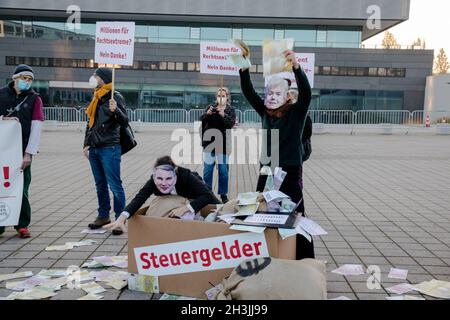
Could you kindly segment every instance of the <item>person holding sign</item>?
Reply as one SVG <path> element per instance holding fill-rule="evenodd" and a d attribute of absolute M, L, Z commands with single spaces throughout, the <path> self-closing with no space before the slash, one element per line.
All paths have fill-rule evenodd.
<path fill-rule="evenodd" d="M 279 150 L 279 165 L 287 174 L 279 190 L 289 196 L 293 202 L 297 203 L 303 198 L 302 167 L 302 134 L 311 98 L 311 88 L 307 77 L 296 59 L 295 54 L 292 50 L 287 50 L 283 52 L 285 60 L 292 66 L 299 92 L 298 99 L 295 103 L 290 103 L 288 94 L 289 84 L 285 79 L 276 75 L 271 78 L 265 89 L 265 101 L 256 93 L 251 82 L 249 68 L 240 68 L 241 89 L 246 98 L 262 119 L 262 127 L 271 135 L 271 130 L 278 130 L 279 140 L 273 145 L 270 136 L 262 148 L 267 150 L 266 155 L 273 157 L 271 150 Z M 297 235 L 297 259 L 314 258 L 314 248 L 312 243 L 302 236 Z M 260 174 L 257 185 L 257 191 L 263 191 L 265 184 L 264 179 L 268 177 Z M 304 215 L 303 200 L 298 210 Z M 262 164 L 268 166 L 271 162 Z"/>
<path fill-rule="evenodd" d="M 28 227 L 31 221 L 31 208 L 29 200 L 29 188 L 31 181 L 31 167 L 32 157 L 38 153 L 41 132 L 44 119 L 43 104 L 41 98 L 31 87 L 34 77 L 34 73 L 31 67 L 22 63 L 16 67 L 10 83 L 6 86 L 0 89 L 0 120 L 15 120 L 20 122 L 22 130 L 22 137 L 23 159 L 21 170 L 23 170 L 24 176 L 22 203 L 18 225 L 14 227 L 22 238 L 27 238 L 31 237 Z M 4 233 L 5 228 L 0 225 L 0 235 Z"/>
<path fill-rule="evenodd" d="M 203 177 L 208 186 L 212 189 L 213 174 L 216 156 L 218 161 L 219 181 L 218 193 L 223 203 L 227 202 L 229 172 L 228 171 L 229 154 L 231 153 L 231 134 L 229 130 L 235 125 L 236 117 L 235 108 L 230 105 L 230 92 L 228 88 L 222 87 L 217 90 L 216 103 L 207 107 L 204 113 L 200 119 L 202 123 L 201 129 L 202 145 L 204 149 L 204 166 Z"/>
<path fill-rule="evenodd" d="M 105 225 L 110 223 L 110 201 L 108 184 L 114 196 L 114 211 L 117 219 L 125 206 L 125 193 L 122 184 L 120 171 L 121 155 L 120 132 L 120 126 L 128 126 L 128 118 L 126 112 L 124 99 L 120 93 L 115 90 L 113 98 L 111 93 L 112 85 L 112 70 L 108 68 L 98 68 L 89 80 L 89 84 L 95 89 L 94 96 L 86 112 L 88 116 L 88 121 L 85 135 L 83 152 L 85 157 L 89 160 L 96 186 L 99 207 L 98 210 L 98 215 L 95 221 L 89 225 L 89 229 L 98 229 Z M 117 235 L 123 234 L 121 229 L 115 229 L 112 234 Z"/>
<path fill-rule="evenodd" d="M 220 204 L 220 202 L 197 173 L 182 167 L 176 166 L 173 161 L 169 156 L 165 156 L 158 159 L 155 164 L 153 173 L 147 182 L 131 202 L 124 210 L 118 219 L 113 223 L 103 226 L 107 229 L 114 230 L 120 229 L 126 233 L 127 229 L 125 221 L 136 213 L 151 195 L 157 196 L 152 202 L 160 201 L 165 199 L 170 199 L 169 196 L 177 195 L 186 199 L 186 203 L 171 210 L 167 216 L 171 218 L 192 219 L 201 209 L 210 204 Z"/>

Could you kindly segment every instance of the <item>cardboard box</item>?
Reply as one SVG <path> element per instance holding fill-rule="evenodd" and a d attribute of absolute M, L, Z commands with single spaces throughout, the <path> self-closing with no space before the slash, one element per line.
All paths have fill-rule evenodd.
<path fill-rule="evenodd" d="M 213 223 L 198 221 L 189 221 L 177 219 L 150 217 L 144 215 L 148 207 L 140 209 L 129 221 L 128 232 L 128 272 L 133 273 L 138 273 L 134 252 L 135 248 L 208 238 L 243 233 L 243 232 L 229 229 L 230 225 L 223 223 Z M 223 279 L 231 274 L 233 268 L 159 276 L 159 283 L 160 292 L 185 296 L 195 297 L 204 299 L 206 298 L 205 291 L 222 282 Z M 271 257 L 295 260 L 296 245 L 295 236 L 282 240 L 278 233 L 278 229 L 266 229 L 264 234 L 266 239 L 268 250 Z"/>

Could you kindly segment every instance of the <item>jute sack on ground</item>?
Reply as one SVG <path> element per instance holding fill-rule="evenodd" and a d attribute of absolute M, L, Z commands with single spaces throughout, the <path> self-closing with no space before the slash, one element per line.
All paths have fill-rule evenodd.
<path fill-rule="evenodd" d="M 326 267 L 324 263 L 314 259 L 292 260 L 286 260 L 271 258 L 261 258 L 242 262 L 239 266 L 234 269 L 231 275 L 222 281 L 223 289 L 217 292 L 215 298 L 218 300 L 327 300 L 326 279 Z"/>

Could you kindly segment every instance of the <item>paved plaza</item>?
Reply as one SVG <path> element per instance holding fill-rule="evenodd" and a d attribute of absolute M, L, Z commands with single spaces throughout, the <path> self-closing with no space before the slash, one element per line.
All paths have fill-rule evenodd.
<path fill-rule="evenodd" d="M 306 213 L 328 231 L 328 235 L 314 238 L 316 258 L 327 261 L 329 299 L 344 295 L 352 299 L 384 299 L 388 295 L 386 288 L 405 281 L 387 278 L 391 266 L 409 270 L 407 281 L 413 284 L 434 279 L 450 281 L 450 137 L 427 134 L 398 134 L 387 136 L 376 134 L 325 134 L 313 136 L 313 156 L 304 164 L 304 188 Z M 97 200 L 94 183 L 88 162 L 82 155 L 83 133 L 74 130 L 43 131 L 40 154 L 33 159 L 31 191 L 32 219 L 30 239 L 19 239 L 11 227 L 0 238 L 0 274 L 27 271 L 38 272 L 42 269 L 59 269 L 74 265 L 80 266 L 94 256 L 127 255 L 127 235 L 113 236 L 109 233 L 101 235 L 87 235 L 79 233 L 96 217 Z M 150 177 L 152 165 L 157 157 L 170 153 L 175 142 L 170 142 L 171 128 L 157 126 L 153 129 L 137 133 L 138 147 L 122 158 L 122 177 L 128 202 Z M 257 165 L 232 165 L 230 175 L 230 196 L 254 190 L 257 176 Z M 346 277 L 328 272 L 344 264 L 378 265 L 381 269 L 381 289 L 369 289 L 366 283 L 368 276 Z M 155 299 L 160 296 L 124 290 L 107 289 L 104 299 Z M 93 238 L 98 244 L 65 251 L 44 251 L 47 246 Z M 51 299 L 75 299 L 85 295 L 82 290 L 64 289 Z M 0 297 L 7 297 L 12 291 L 5 289 L 4 281 L 0 288 Z M 202 174 L 202 165 L 187 166 Z"/>

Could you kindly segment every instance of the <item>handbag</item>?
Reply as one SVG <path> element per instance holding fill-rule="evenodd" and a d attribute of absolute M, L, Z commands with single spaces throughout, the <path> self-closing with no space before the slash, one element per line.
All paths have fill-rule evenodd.
<path fill-rule="evenodd" d="M 120 136 L 121 154 L 124 155 L 135 147 L 136 147 L 137 143 L 135 139 L 134 134 L 130 125 L 129 124 L 126 126 L 120 126 Z"/>

